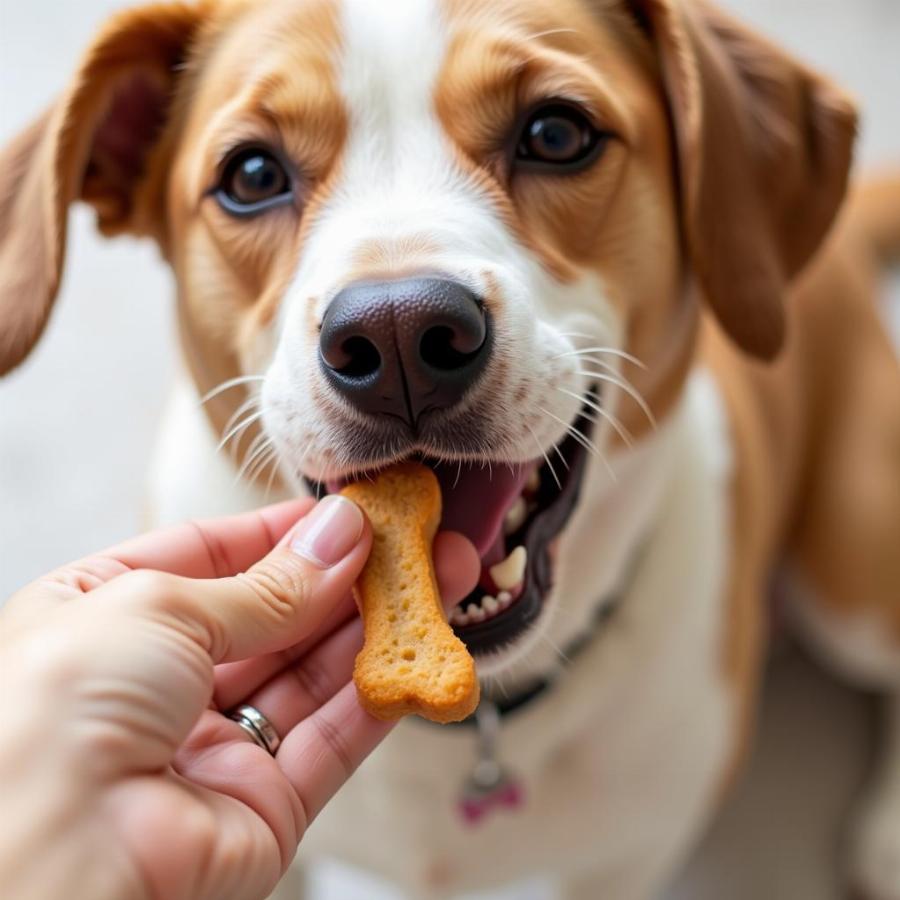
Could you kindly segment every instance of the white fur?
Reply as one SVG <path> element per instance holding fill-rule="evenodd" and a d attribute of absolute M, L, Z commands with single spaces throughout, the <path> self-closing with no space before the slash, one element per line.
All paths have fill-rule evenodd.
<path fill-rule="evenodd" d="M 171 524 L 194 518 L 227 515 L 261 506 L 265 499 L 262 492 L 247 483 L 236 479 L 236 469 L 226 450 L 216 452 L 218 441 L 203 410 L 196 388 L 186 374 L 181 374 L 178 379 L 167 404 L 149 476 L 150 520 L 154 526 Z M 283 497 L 272 495 L 267 500 L 274 503 Z"/>
<path fill-rule="evenodd" d="M 881 690 L 887 685 L 895 685 L 900 689 L 900 654 L 890 636 L 889 622 L 880 620 L 875 612 L 842 614 L 829 610 L 825 605 L 814 598 L 797 573 L 792 572 L 786 576 L 789 583 L 788 595 L 790 599 L 789 611 L 795 625 L 811 646 L 824 660 L 829 667 L 843 674 L 851 680 L 863 686 Z"/>
<path fill-rule="evenodd" d="M 268 430 L 284 456 L 310 476 L 319 478 L 344 474 L 354 466 L 342 456 L 349 434 L 360 423 L 357 414 L 328 388 L 318 367 L 317 333 L 309 327 L 310 309 L 319 321 L 333 297 L 347 284 L 357 250 L 371 242 L 426 242 L 431 249 L 422 256 L 428 267 L 484 293 L 489 279 L 498 287 L 500 310 L 496 319 L 495 359 L 504 358 L 510 367 L 504 379 L 496 375 L 496 361 L 489 366 L 482 383 L 452 414 L 466 431 L 465 414 L 477 400 L 488 395 L 496 415 L 485 436 L 486 452 L 493 460 L 525 461 L 540 455 L 564 436 L 564 425 L 575 419 L 587 382 L 576 356 L 563 356 L 575 346 L 564 334 L 567 329 L 589 330 L 596 342 L 616 346 L 621 340 L 620 326 L 596 276 L 588 274 L 571 286 L 556 283 L 527 249 L 515 240 L 484 193 L 459 166 L 433 107 L 434 87 L 449 41 L 435 0 L 372 3 L 367 0 L 345 0 L 339 72 L 350 124 L 339 180 L 314 219 L 301 262 L 282 306 L 278 346 L 262 390 Z M 321 383 L 327 399 L 316 399 L 308 389 L 311 382 Z M 527 399 L 519 404 L 512 400 L 519 385 L 527 386 Z M 523 410 L 538 417 L 529 427 Z M 336 459 L 326 459 L 326 449 L 336 454 Z"/>
<path fill-rule="evenodd" d="M 383 873 L 420 898 L 498 884 L 537 872 L 591 873 L 597 897 L 648 897 L 670 873 L 706 821 L 731 747 L 733 708 L 723 678 L 721 652 L 723 594 L 729 533 L 727 427 L 717 393 L 708 381 L 697 378 L 675 419 L 641 451 L 640 462 L 622 460 L 622 480 L 638 502 L 619 506 L 605 527 L 590 529 L 576 519 L 564 538 L 565 578 L 558 591 L 579 607 L 584 596 L 596 597 L 627 570 L 627 561 L 638 551 L 641 564 L 629 581 L 619 610 L 569 668 L 553 692 L 503 725 L 502 759 L 526 780 L 527 807 L 518 813 L 499 813 L 474 831 L 461 826 L 453 804 L 476 754 L 473 732 L 406 721 L 334 800 L 309 836 L 306 851 L 320 850 Z M 592 554 L 619 561 L 608 581 L 592 581 L 587 562 Z M 607 550 L 607 538 L 618 529 L 628 536 L 625 546 Z M 594 491 L 604 487 L 596 479 L 578 515 L 590 515 Z M 641 498 L 639 490 L 646 480 L 655 485 Z M 380 827 L 387 808 L 391 828 Z"/>

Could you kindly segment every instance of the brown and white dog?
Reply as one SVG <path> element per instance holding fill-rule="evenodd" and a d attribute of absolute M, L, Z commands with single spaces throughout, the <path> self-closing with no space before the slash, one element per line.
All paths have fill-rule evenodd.
<path fill-rule="evenodd" d="M 790 574 L 792 619 L 825 658 L 891 700 L 889 748 L 855 832 L 851 876 L 870 900 L 900 899 L 900 369 L 875 307 L 878 268 L 900 245 L 900 183 L 887 181 L 854 197 L 827 238 L 843 201 L 855 132 L 855 109 L 829 82 L 701 0 L 205 0 L 149 6 L 115 17 L 95 42 L 63 98 L 4 153 L 0 172 L 0 372 L 22 361 L 46 323 L 63 265 L 67 206 L 79 199 L 94 205 L 102 232 L 143 234 L 156 240 L 178 279 L 180 333 L 190 374 L 172 403 L 152 481 L 157 520 L 220 512 L 260 502 L 266 481 L 291 494 L 415 454 L 434 464 L 443 484 L 446 523 L 468 534 L 484 561 L 482 584 L 450 618 L 477 657 L 488 698 L 550 686 L 502 720 L 499 755 L 525 786 L 526 803 L 465 828 L 455 808 L 475 755 L 474 730 L 406 722 L 346 788 L 309 836 L 327 851 L 380 871 L 420 899 L 496 884 L 535 872 L 556 872 L 572 898 L 646 899 L 662 888 L 704 826 L 738 764 L 749 733 L 766 641 L 767 585 L 776 566 Z M 223 434 L 239 447 L 245 483 L 214 449 Z"/>

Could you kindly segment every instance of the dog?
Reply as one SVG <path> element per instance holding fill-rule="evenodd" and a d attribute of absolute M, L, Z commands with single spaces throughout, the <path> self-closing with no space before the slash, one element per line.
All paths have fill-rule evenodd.
<path fill-rule="evenodd" d="M 890 707 L 886 751 L 853 833 L 848 877 L 868 900 L 900 899 L 900 367 L 876 309 L 880 270 L 900 252 L 900 178 L 890 177 L 846 193 L 857 121 L 853 102 L 824 78 L 704 0 L 204 0 L 149 5 L 114 16 L 90 48 L 61 99 L 3 153 L 0 182 L 0 372 L 23 361 L 47 322 L 64 262 L 67 206 L 80 199 L 94 207 L 101 232 L 151 237 L 175 273 L 186 373 L 168 412 L 150 485 L 155 522 L 228 511 L 306 490 L 324 491 L 397 460 L 415 456 L 433 466 L 443 487 L 444 525 L 466 533 L 483 561 L 482 583 L 449 617 L 476 659 L 486 698 L 475 722 L 446 728 L 407 720 L 335 799 L 303 846 L 377 870 L 417 898 L 440 897 L 548 872 L 559 876 L 567 898 L 647 899 L 663 889 L 709 821 L 747 751 L 766 646 L 772 573 L 789 584 L 786 618 L 830 666 L 883 693 Z M 243 478 L 235 487 L 235 466 L 216 446 L 231 445 Z M 286 879 L 279 896 L 300 896 Z"/>

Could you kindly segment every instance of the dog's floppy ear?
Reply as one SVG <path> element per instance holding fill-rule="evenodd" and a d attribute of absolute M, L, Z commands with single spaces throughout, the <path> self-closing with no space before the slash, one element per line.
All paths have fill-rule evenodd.
<path fill-rule="evenodd" d="M 141 195 L 151 151 L 162 131 L 174 91 L 175 76 L 200 21 L 202 6 L 162 3 L 119 14 L 109 22 L 87 53 L 70 87 L 52 108 L 0 153 L 0 375 L 10 370 L 23 360 L 44 329 L 59 283 L 64 256 L 68 204 L 82 198 L 96 208 L 100 231 L 108 235 L 126 232 L 157 235 L 159 212 L 146 188 Z"/>
<path fill-rule="evenodd" d="M 771 358 L 780 350 L 785 330 L 783 299 L 786 285 L 811 257 L 827 233 L 844 196 L 856 130 L 854 105 L 827 81 L 704 0 L 628 0 L 638 20 L 655 45 L 671 113 L 677 153 L 684 234 L 698 284 L 725 329 L 741 347 L 760 358 Z"/>

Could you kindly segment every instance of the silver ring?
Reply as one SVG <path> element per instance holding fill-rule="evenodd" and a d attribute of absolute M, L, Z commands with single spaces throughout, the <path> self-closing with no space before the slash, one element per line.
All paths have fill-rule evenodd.
<path fill-rule="evenodd" d="M 254 742 L 267 751 L 270 755 L 274 756 L 281 742 L 280 738 L 271 722 L 256 708 L 246 704 L 242 704 L 228 713 L 228 717 L 237 723 L 251 738 Z"/>

